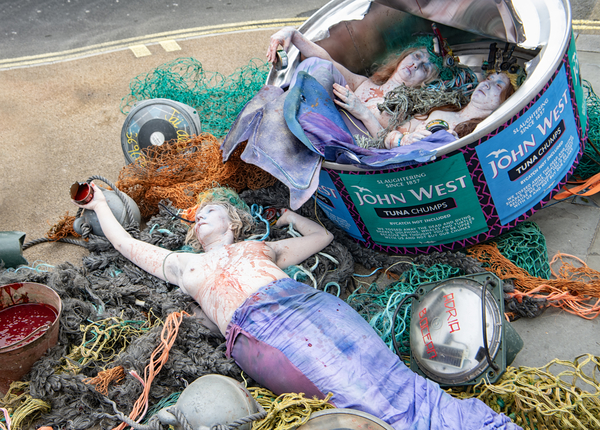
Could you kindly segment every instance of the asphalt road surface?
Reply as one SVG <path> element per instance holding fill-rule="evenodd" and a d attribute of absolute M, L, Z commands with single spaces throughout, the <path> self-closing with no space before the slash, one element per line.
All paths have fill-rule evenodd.
<path fill-rule="evenodd" d="M 147 35 L 186 29 L 193 29 L 237 23 L 294 18 L 307 18 L 328 1 L 324 0 L 126 0 L 0 0 L 0 60 L 35 56 L 49 53 L 70 51 L 92 46 L 97 46 L 111 42 L 133 40 Z M 571 5 L 576 32 L 600 34 L 600 6 L 597 0 L 574 0 Z"/>
<path fill-rule="evenodd" d="M 129 39 L 146 35 L 178 30 L 234 23 L 284 18 L 308 17 L 325 4 L 326 0 L 303 0 L 299 1 L 279 0 L 17 0 L 0 0 L 0 58 L 7 59 L 44 54 L 48 52 L 59 52 L 113 41 Z"/>

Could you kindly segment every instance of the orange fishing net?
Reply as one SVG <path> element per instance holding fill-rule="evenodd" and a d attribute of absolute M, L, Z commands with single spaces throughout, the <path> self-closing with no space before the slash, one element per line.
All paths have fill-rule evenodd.
<path fill-rule="evenodd" d="M 122 169 L 116 187 L 131 197 L 139 207 L 142 217 L 146 218 L 158 212 L 158 203 L 164 199 L 169 199 L 176 208 L 185 209 L 196 204 L 198 193 L 212 187 L 216 184 L 233 188 L 238 192 L 249 189 L 265 188 L 274 184 L 276 179 L 256 166 L 245 163 L 240 158 L 244 145 L 240 145 L 225 164 L 222 161 L 222 154 L 217 139 L 210 134 L 204 133 L 187 141 L 175 142 L 149 148 L 145 151 L 145 155 Z"/>
<path fill-rule="evenodd" d="M 79 237 L 81 236 L 76 233 L 73 227 L 73 223 L 76 218 L 75 216 L 69 216 L 68 212 L 62 216 L 58 222 L 55 225 L 51 226 L 50 230 L 46 233 L 46 237 L 51 240 L 56 241 L 70 236 Z"/>
<path fill-rule="evenodd" d="M 515 291 L 508 296 L 515 297 L 520 303 L 525 296 L 536 298 L 543 298 L 547 300 L 549 305 L 562 308 L 566 311 L 587 319 L 592 319 L 600 315 L 600 273 L 590 268 L 581 260 L 569 255 L 559 253 L 550 261 L 551 266 L 556 263 L 561 264 L 557 273 L 552 269 L 552 274 L 556 279 L 548 280 L 532 276 L 525 270 L 517 266 L 501 254 L 495 243 L 476 245 L 468 249 L 468 254 L 486 265 L 488 270 L 494 273 L 503 280 L 510 279 L 514 281 Z M 582 266 L 578 267 L 563 260 L 567 257 L 577 259 Z"/>

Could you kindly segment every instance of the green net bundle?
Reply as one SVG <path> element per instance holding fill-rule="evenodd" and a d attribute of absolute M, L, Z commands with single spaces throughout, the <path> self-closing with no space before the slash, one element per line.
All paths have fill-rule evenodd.
<path fill-rule="evenodd" d="M 399 281 L 389 286 L 382 292 L 378 291 L 377 285 L 373 284 L 364 292 L 354 291 L 346 300 L 373 328 L 387 345 L 393 350 L 392 329 L 392 319 L 396 308 L 407 295 L 414 293 L 421 284 L 441 281 L 449 278 L 466 275 L 461 269 L 444 264 L 436 264 L 429 267 L 422 265 L 413 265 L 411 269 L 403 273 Z M 395 331 L 396 340 L 400 343 L 400 353 L 407 356 L 410 352 L 409 341 L 410 311 L 411 307 L 409 301 L 404 303 L 403 308 L 397 315 Z"/>
<path fill-rule="evenodd" d="M 584 153 L 573 175 L 583 179 L 587 179 L 600 172 L 600 99 L 595 93 L 589 82 L 583 80 L 583 86 L 586 93 L 586 103 L 588 119 L 589 123 L 588 140 L 585 147 Z"/>
<path fill-rule="evenodd" d="M 550 280 L 551 273 L 548 259 L 546 241 L 544 235 L 536 224 L 530 221 L 526 221 L 517 225 L 514 229 L 500 236 L 493 240 L 497 245 L 498 249 L 502 255 L 519 267 L 526 270 L 532 276 Z"/>
<path fill-rule="evenodd" d="M 216 72 L 205 71 L 201 63 L 193 58 L 180 58 L 164 64 L 149 73 L 139 75 L 130 81 L 130 93 L 122 99 L 120 108 L 122 113 L 127 114 L 132 106 L 138 101 L 157 98 L 165 98 L 183 103 L 196 109 L 200 118 L 203 132 L 207 132 L 217 137 L 224 137 L 244 105 L 264 86 L 269 71 L 267 63 L 256 60 L 252 60 L 245 66 L 239 68 L 228 77 Z"/>

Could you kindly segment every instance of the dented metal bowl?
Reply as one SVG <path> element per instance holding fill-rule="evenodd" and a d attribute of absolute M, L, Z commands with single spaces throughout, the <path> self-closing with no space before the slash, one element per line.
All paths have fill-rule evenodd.
<path fill-rule="evenodd" d="M 38 333 L 33 336 L 27 336 L 21 341 L 0 347 L 0 395 L 7 392 L 12 382 L 17 381 L 27 374 L 35 362 L 43 356 L 47 350 L 56 344 L 59 332 L 59 321 L 62 310 L 62 302 L 57 293 L 46 285 L 29 282 L 16 283 L 0 286 L 0 311 L 4 310 L 16 305 L 25 304 L 41 304 L 51 307 L 56 316 L 48 326 L 37 328 Z"/>

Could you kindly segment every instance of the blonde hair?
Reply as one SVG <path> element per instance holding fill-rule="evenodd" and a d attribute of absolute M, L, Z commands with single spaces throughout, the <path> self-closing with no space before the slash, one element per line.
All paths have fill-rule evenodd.
<path fill-rule="evenodd" d="M 250 209 L 234 190 L 224 187 L 216 187 L 201 193 L 198 197 L 198 203 L 197 212 L 209 205 L 218 205 L 224 207 L 226 210 L 230 221 L 230 225 L 235 241 L 240 240 L 248 236 L 255 223 L 254 219 L 250 213 Z M 185 243 L 195 249 L 201 249 L 201 246 L 195 234 L 195 222 L 190 228 L 186 236 Z"/>

